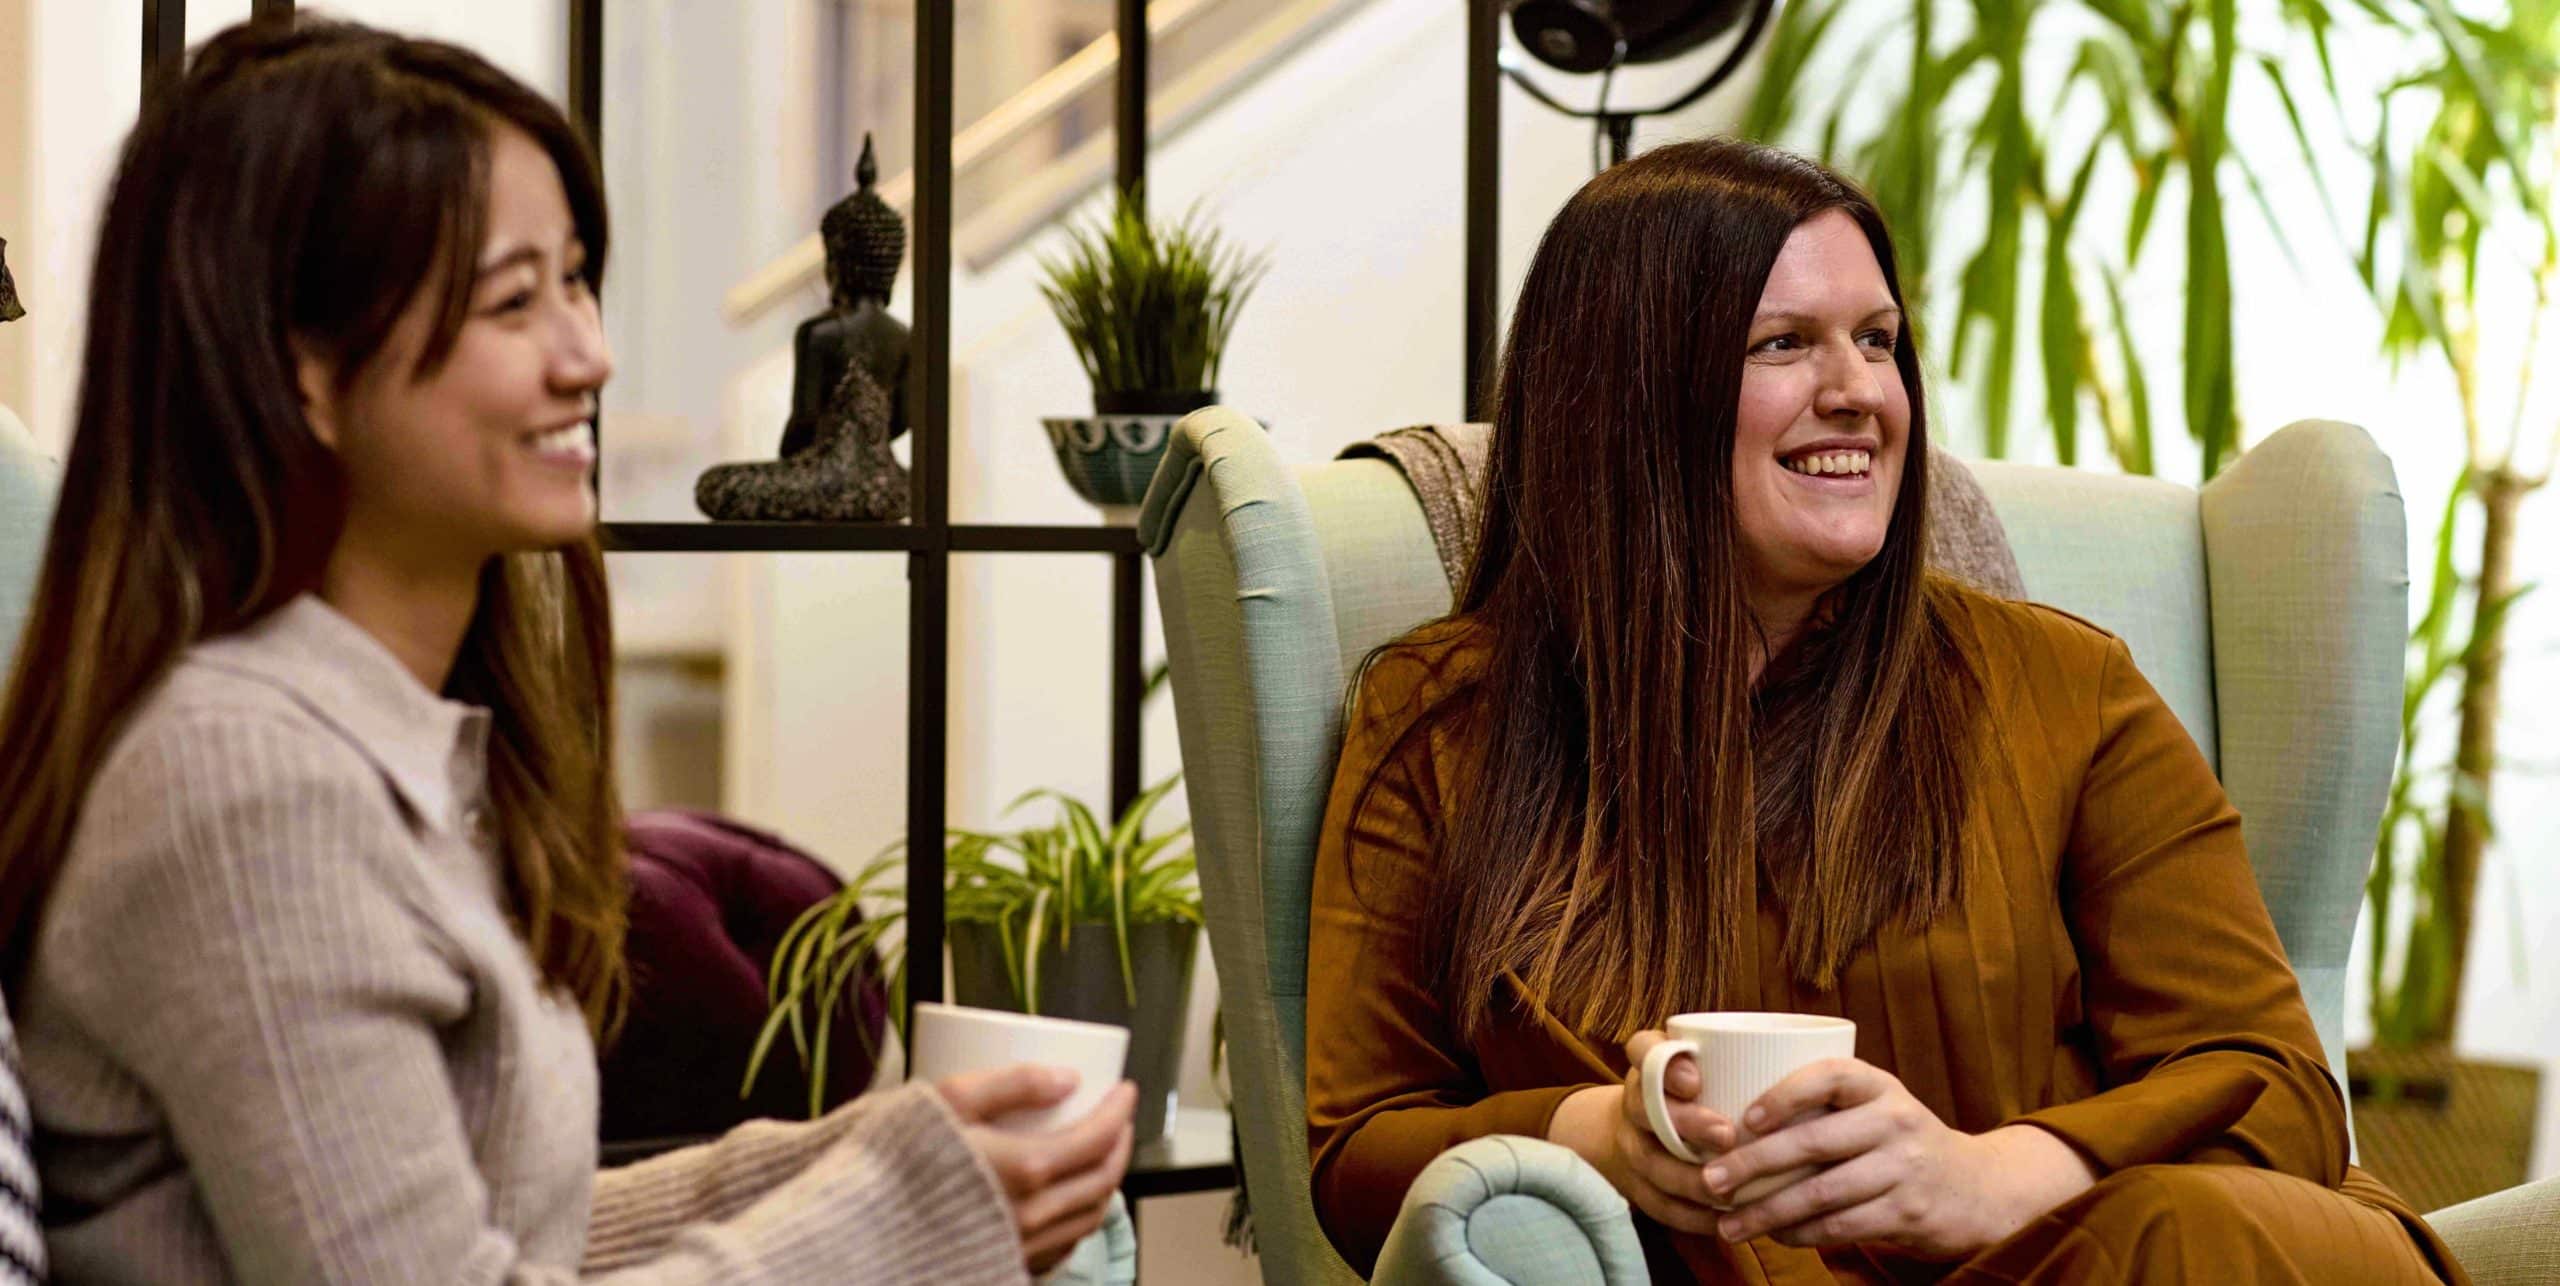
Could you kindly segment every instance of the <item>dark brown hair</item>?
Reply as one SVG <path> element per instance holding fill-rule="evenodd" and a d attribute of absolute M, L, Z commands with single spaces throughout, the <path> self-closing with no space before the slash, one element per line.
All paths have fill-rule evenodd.
<path fill-rule="evenodd" d="M 1680 1011 L 1741 1000 L 1736 978 L 1763 882 L 1785 909 L 1785 966 L 1805 985 L 1830 988 L 1847 956 L 1891 915 L 1922 924 L 1957 899 L 1964 875 L 1965 761 L 1981 690 L 1945 622 L 1951 587 L 1923 569 L 1928 452 L 1919 358 L 1906 333 L 1894 356 L 1912 413 L 1895 512 L 1880 554 L 1827 597 L 1816 623 L 1751 681 L 1750 662 L 1766 641 L 1747 604 L 1731 472 L 1747 331 L 1773 263 L 1795 227 L 1823 211 L 1844 211 L 1862 226 L 1898 305 L 1893 251 L 1878 208 L 1853 185 L 1809 161 L 1758 145 L 1718 139 L 1662 147 L 1603 173 L 1572 197 L 1545 234 L 1522 288 L 1501 368 L 1483 530 L 1456 614 L 1481 651 L 1414 727 L 1451 728 L 1470 765 L 1439 834 L 1443 864 L 1426 932 L 1446 999 L 1469 1032 L 1482 1030 L 1506 971 L 1576 1028 L 1620 1038 Z M 1447 633 L 1445 626 L 1389 646 L 1375 664 Z"/>
<path fill-rule="evenodd" d="M 450 45 L 310 19 L 238 25 L 204 44 L 182 74 L 156 84 L 122 152 L 98 240 L 76 424 L 38 586 L 0 721 L 0 966 L 19 978 L 90 781 L 125 722 L 191 643 L 244 628 L 317 586 L 346 517 L 346 480 L 337 456 L 317 439 L 300 409 L 293 345 L 323 354 L 348 384 L 374 359 L 412 300 L 432 300 L 436 319 L 412 377 L 437 370 L 463 327 L 485 213 L 492 132 L 509 127 L 530 136 L 557 166 L 593 284 L 602 274 L 608 235 L 601 187 L 587 146 L 555 107 L 475 54 Z M 601 556 L 591 538 L 556 551 L 493 558 L 444 694 L 492 710 L 489 784 L 511 911 L 543 976 L 577 996 L 594 1030 L 608 1029 L 625 990 L 622 825 L 610 769 L 611 647 Z"/>

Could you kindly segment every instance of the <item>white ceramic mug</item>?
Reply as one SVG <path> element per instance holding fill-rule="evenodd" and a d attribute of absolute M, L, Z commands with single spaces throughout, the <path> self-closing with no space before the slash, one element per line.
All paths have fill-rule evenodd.
<path fill-rule="evenodd" d="M 1049 1131 L 1074 1123 L 1092 1112 L 1123 1075 L 1130 1034 L 1126 1027 L 921 1001 L 914 1008 L 908 1080 L 930 1082 L 981 1070 L 1024 1063 L 1065 1068 L 1078 1076 L 1077 1087 L 1066 1099 L 1051 1107 L 1016 1111 L 991 1123 L 1001 1129 L 1023 1132 Z"/>
<path fill-rule="evenodd" d="M 1755 1101 L 1794 1071 L 1819 1060 L 1854 1057 L 1856 1027 L 1851 1020 L 1817 1015 L 1759 1012 L 1714 1012 L 1677 1015 L 1663 1024 L 1670 1037 L 1648 1051 L 1639 1077 L 1647 1118 L 1657 1138 L 1674 1156 L 1696 1165 L 1706 1161 L 1675 1132 L 1662 1083 L 1671 1061 L 1685 1053 L 1697 1060 L 1702 1087 L 1697 1103 L 1730 1120 L 1742 1141 L 1754 1136 L 1742 1127 L 1742 1115 Z M 1747 1204 L 1812 1172 L 1811 1166 L 1784 1174 L 1765 1176 L 1746 1184 L 1731 1196 L 1733 1205 Z"/>

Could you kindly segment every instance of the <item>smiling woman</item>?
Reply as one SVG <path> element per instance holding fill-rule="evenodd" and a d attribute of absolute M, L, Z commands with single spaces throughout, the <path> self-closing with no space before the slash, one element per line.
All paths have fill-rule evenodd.
<path fill-rule="evenodd" d="M 989 1121 L 1063 1100 L 1074 1086 L 1037 1067 L 1002 1068 L 866 1097 L 811 1123 L 759 1124 L 627 1170 L 597 1171 L 597 1038 L 610 1036 L 625 991 L 623 819 L 612 787 L 608 615 L 594 526 L 594 400 L 612 368 L 595 301 L 609 239 L 588 149 L 556 108 L 465 50 L 342 24 L 252 23 L 217 36 L 151 98 L 121 157 L 100 237 L 79 412 L 29 623 L 0 722 L 0 976 L 18 1008 L 49 1252 L 60 1281 L 699 1282 L 1018 1282 L 1056 1262 L 1100 1223 L 1129 1157 L 1132 1090 L 1115 1086 L 1085 1119 L 1049 1134 L 1004 1133 Z"/>
<path fill-rule="evenodd" d="M 1735 522 L 1747 559 L 1749 594 L 1774 647 L 1783 649 L 1820 596 L 1878 556 L 1890 527 L 1912 430 L 1912 400 L 1894 365 L 1901 325 L 1901 310 L 1863 230 L 1849 214 L 1832 209 L 1797 225 L 1772 266 L 1752 320 L 1737 409 L 1733 464 Z"/>
<path fill-rule="evenodd" d="M 1567 203 L 1531 263 L 1501 372 L 1483 535 L 1455 615 L 1382 649 L 1362 674 L 1319 846 L 1308 925 L 1307 1098 L 1317 1212 L 1348 1259 L 1374 1261 L 1405 1187 L 1447 1147 L 1491 1133 L 1542 1136 L 1573 1149 L 1631 1201 L 1655 1276 L 1717 1282 L 2460 1281 L 2462 1271 L 2405 1203 L 2347 1163 L 2343 1106 L 2248 865 L 2238 813 L 2122 642 L 2064 613 L 1976 594 L 1924 568 L 1930 450 L 1918 355 L 1903 325 L 1892 244 L 1870 199 L 1829 171 L 1771 148 L 1713 140 L 1665 147 L 1601 174 Z M 1639 1079 L 1672 1016 L 1717 1008 L 1853 1019 L 1856 1056 L 1809 1063 L 1729 1121 L 1704 1108 L 1693 1058 L 1668 1058 L 1658 1087 Z M 1667 1096 L 1663 1115 L 1702 1163 L 1675 1156 L 1649 1121 L 1647 1089 Z"/>
<path fill-rule="evenodd" d="M 491 559 L 521 551 L 578 546 L 590 539 L 595 524 L 593 415 L 596 396 L 613 369 L 598 315 L 589 242 L 602 228 L 577 218 L 552 156 L 521 128 L 500 123 L 487 140 L 487 206 L 453 221 L 453 243 L 486 247 L 440 291 L 439 308 L 404 311 L 374 360 L 350 363 L 325 342 L 299 341 L 292 346 L 303 409 L 313 434 L 343 467 L 349 504 L 321 589 L 342 608 L 362 616 L 369 594 L 382 587 L 415 604 L 440 595 L 456 638 L 475 604 L 478 576 Z M 444 686 L 431 657 L 451 651 L 442 633 L 420 638 L 403 631 L 395 648 L 414 638 L 421 654 L 403 657 L 430 689 Z M 581 202 L 602 217 L 592 191 Z"/>

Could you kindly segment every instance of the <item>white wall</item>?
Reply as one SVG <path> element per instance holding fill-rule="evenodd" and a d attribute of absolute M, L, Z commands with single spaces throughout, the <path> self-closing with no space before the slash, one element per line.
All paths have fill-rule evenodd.
<path fill-rule="evenodd" d="M 102 0 L 85 4 L 39 0 L 29 14 L 31 152 L 25 161 L 34 210 L 27 228 L 11 232 L 11 260 L 30 314 L 11 329 L 24 328 L 31 347 L 25 376 L 27 401 L 19 410 L 42 448 L 58 453 L 67 440 L 74 401 L 85 313 L 83 302 L 99 210 L 117 147 L 131 124 L 139 90 L 140 0 Z"/>

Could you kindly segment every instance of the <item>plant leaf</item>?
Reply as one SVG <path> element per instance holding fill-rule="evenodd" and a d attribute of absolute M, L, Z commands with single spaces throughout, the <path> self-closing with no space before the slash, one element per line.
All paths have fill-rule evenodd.
<path fill-rule="evenodd" d="M 2117 446 L 2118 463 L 2126 472 L 2149 477 L 2154 473 L 2152 422 L 2147 374 L 2136 350 L 2118 280 L 2112 271 L 2102 271 L 2120 361 L 2124 372 L 2131 440 Z"/>
<path fill-rule="evenodd" d="M 2474 102 L 2482 106 L 2477 121 L 2491 144 L 2516 180 L 2515 193 L 2528 212 L 2549 230 L 2550 217 L 2544 195 L 2510 132 L 2501 121 L 2494 105 L 2501 101 L 2479 63 L 2471 29 L 2453 12 L 2446 0 L 2419 0 L 2419 5 L 2442 44 L 2450 66 Z"/>
<path fill-rule="evenodd" d="M 2028 197 L 2029 134 L 2020 99 L 2021 32 L 2004 38 L 1995 61 L 2000 70 L 1982 129 L 1989 137 L 1990 159 L 1987 181 L 1989 200 L 1985 234 L 1979 250 L 1967 266 L 1959 303 L 1955 364 L 1961 370 L 1972 318 L 1982 321 L 1989 345 L 1981 383 L 1985 455 L 2006 458 L 2017 340 L 2019 261 L 2021 257 L 2021 206 Z"/>
<path fill-rule="evenodd" d="M 2059 463 L 2068 466 L 2077 464 L 2077 418 L 2080 387 L 2079 367 L 2080 309 L 2069 252 L 2070 240 L 2104 141 L 2093 142 L 2073 179 L 2064 205 L 2049 224 L 2046 239 L 2039 346 L 2045 384 L 2047 419 Z"/>
<path fill-rule="evenodd" d="M 2174 153 L 2165 148 L 2137 164 L 2135 198 L 2129 215 L 2124 255 L 2128 272 L 2138 264 L 2167 170 L 2172 162 Z"/>
<path fill-rule="evenodd" d="M 1039 963 L 1045 943 L 1045 929 L 1051 910 L 1051 890 L 1044 888 L 1036 894 L 1031 905 L 1023 939 L 1025 944 L 1022 993 L 1025 1012 L 1034 1015 L 1041 1013 Z"/>
<path fill-rule="evenodd" d="M 2293 238 L 2281 220 L 2264 188 L 2256 168 L 2243 154 L 2234 152 L 2231 159 L 2240 171 L 2254 203 L 2274 237 L 2279 251 L 2294 274 L 2299 277 L 2304 275 L 2303 266 L 2292 245 Z"/>
<path fill-rule="evenodd" d="M 1145 217 L 1142 193 L 1133 188 L 1119 193 L 1111 213 L 1094 225 L 1066 227 L 1061 253 L 1040 255 L 1041 291 L 1097 392 L 1212 391 L 1237 313 L 1269 267 L 1268 258 L 1232 248 L 1206 224 L 1197 203 L 1178 221 L 1154 225 Z"/>
<path fill-rule="evenodd" d="M 2230 328 L 2231 290 L 2218 172 L 2227 147 L 2227 111 L 2236 43 L 2235 0 L 2206 0 L 2212 52 L 2203 97 L 2191 126 L 2187 167 L 2189 191 L 2187 250 L 2188 281 L 2185 333 L 2185 408 L 2188 431 L 2203 448 L 2205 477 L 2214 476 L 2232 451 L 2234 437 L 2232 336 Z"/>
<path fill-rule="evenodd" d="M 1736 131 L 1748 139 L 1775 140 L 1792 121 L 1801 74 L 1845 5 L 1807 2 L 1781 5 L 1771 31 L 1760 79 Z"/>
<path fill-rule="evenodd" d="M 2363 237 L 2356 258 L 2359 277 L 2369 292 L 2378 292 L 2379 244 L 2382 227 L 2389 221 L 2392 205 L 2391 194 L 2396 173 L 2391 157 L 2390 138 L 2391 97 L 2386 95 L 2379 102 L 2379 121 L 2368 156 L 2368 163 L 2372 174 Z"/>
<path fill-rule="evenodd" d="M 2256 61 L 2271 86 L 2276 92 L 2304 167 L 2312 180 L 2324 213 L 2334 231 L 2338 226 L 2336 205 L 2326 180 L 2325 169 L 2319 162 L 2296 100 L 2279 61 L 2272 57 L 2260 54 Z M 2324 39 L 2320 46 L 2324 76 L 2329 75 L 2327 47 Z M 2329 91 L 2333 100 L 2336 96 L 2334 77 L 2330 77 Z M 2285 240 L 2282 227 L 2275 227 L 2281 244 Z"/>

